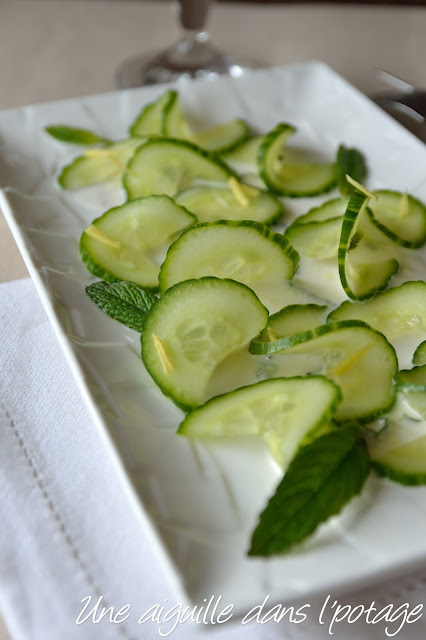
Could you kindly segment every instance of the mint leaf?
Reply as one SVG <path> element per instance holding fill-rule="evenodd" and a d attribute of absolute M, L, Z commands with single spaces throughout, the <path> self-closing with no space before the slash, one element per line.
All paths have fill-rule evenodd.
<path fill-rule="evenodd" d="M 99 136 L 95 133 L 89 130 L 71 127 L 64 125 L 53 125 L 45 127 L 45 131 L 54 138 L 63 142 L 80 145 L 92 145 L 102 143 L 109 143 L 110 140 Z"/>
<path fill-rule="evenodd" d="M 369 472 L 370 462 L 365 443 L 360 439 L 356 426 L 340 428 L 321 436 L 300 450 L 290 465 L 282 481 L 260 517 L 259 523 L 252 536 L 251 547 L 248 553 L 251 556 L 267 556 L 284 552 L 313 533 L 317 526 L 333 515 L 337 514 L 349 500 L 360 492 Z"/>
<path fill-rule="evenodd" d="M 363 183 L 367 174 L 367 168 L 364 157 L 361 152 L 356 149 L 350 149 L 340 144 L 337 155 L 337 166 L 338 184 L 340 192 L 344 195 L 349 195 L 354 188 L 346 179 L 347 174 L 359 183 Z"/>
<path fill-rule="evenodd" d="M 152 293 L 131 282 L 123 282 L 109 283 L 100 281 L 86 287 L 85 292 L 93 302 L 108 315 L 116 320 L 141 333 L 146 315 L 157 300 L 156 296 Z"/>

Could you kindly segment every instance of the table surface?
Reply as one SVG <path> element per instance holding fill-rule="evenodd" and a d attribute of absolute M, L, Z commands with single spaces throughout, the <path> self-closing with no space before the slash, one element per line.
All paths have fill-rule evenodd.
<path fill-rule="evenodd" d="M 33 103 L 115 90 L 114 72 L 126 57 L 167 46 L 178 34 L 171 2 L 140 1 L 34 0 L 0 0 L 0 87 L 0 109 L 6 109 Z M 270 65 L 317 59 L 327 63 L 361 90 L 368 93 L 384 87 L 377 74 L 377 68 L 385 69 L 415 85 L 426 86 L 426 37 L 426 7 L 317 4 L 259 5 L 239 3 L 217 3 L 211 14 L 209 26 L 212 38 L 217 45 L 231 53 L 243 55 Z M 4 220 L 0 216 L 0 283 L 26 277 L 27 271 Z M 0 640 L 6 640 L 7 634 L 0 621 Z"/>

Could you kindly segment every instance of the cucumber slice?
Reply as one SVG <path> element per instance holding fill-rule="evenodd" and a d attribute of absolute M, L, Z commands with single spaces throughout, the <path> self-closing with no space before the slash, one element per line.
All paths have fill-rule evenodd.
<path fill-rule="evenodd" d="M 291 197 L 305 197 L 317 195 L 328 191 L 335 187 L 337 179 L 335 163 L 309 163 L 298 160 L 299 154 L 284 148 L 286 141 L 296 130 L 292 125 L 281 123 L 272 131 L 266 135 L 258 151 L 257 162 L 260 176 L 268 188 L 279 195 Z"/>
<path fill-rule="evenodd" d="M 340 389 L 327 378 L 320 376 L 311 377 L 277 378 L 256 383 L 213 398 L 201 407 L 190 413 L 180 425 L 178 433 L 190 438 L 201 438 L 234 437 L 252 435 L 261 435 L 265 440 L 273 457 L 282 468 L 286 468 L 301 444 L 305 443 L 317 435 L 319 431 L 328 426 L 341 399 Z M 306 403 L 307 397 L 311 398 L 312 402 Z"/>
<path fill-rule="evenodd" d="M 426 434 L 416 439 L 391 449 L 376 458 L 372 459 L 374 467 L 379 474 L 399 483 L 404 485 L 411 486 L 426 484 Z"/>
<path fill-rule="evenodd" d="M 407 370 L 399 370 L 397 377 L 397 385 L 398 389 L 408 392 L 426 392 L 426 365 L 420 365 Z"/>
<path fill-rule="evenodd" d="M 325 361 L 326 375 L 342 388 L 343 400 L 336 414 L 336 419 L 341 421 L 355 419 L 363 422 L 368 421 L 390 409 L 394 403 L 396 395 L 393 382 L 398 370 L 398 364 L 395 350 L 382 334 L 372 329 L 365 322 L 354 320 L 348 320 L 335 323 L 322 325 L 315 329 L 280 338 L 269 342 L 264 342 L 261 336 L 253 340 L 250 346 L 250 352 L 254 354 L 271 354 L 283 351 L 287 354 L 305 353 L 324 356 Z"/>
<path fill-rule="evenodd" d="M 257 155 L 264 138 L 264 135 L 256 135 L 245 139 L 229 151 L 221 152 L 226 162 L 232 165 L 248 165 L 252 167 L 257 167 Z"/>
<path fill-rule="evenodd" d="M 378 200 L 370 205 L 374 216 L 372 220 L 375 225 L 393 241 L 398 244 L 405 247 L 414 249 L 422 246 L 426 241 L 426 208 L 424 204 L 409 194 L 396 191 L 383 190 L 379 190 L 374 193 L 378 196 Z"/>
<path fill-rule="evenodd" d="M 414 353 L 412 361 L 414 365 L 422 365 L 426 364 L 426 340 L 419 344 Z"/>
<path fill-rule="evenodd" d="M 231 280 L 222 280 L 211 276 L 195 280 L 187 280 L 168 289 L 147 315 L 141 337 L 143 362 L 151 376 L 165 394 L 184 410 L 190 410 L 204 403 L 206 399 L 206 391 L 211 375 L 218 364 L 230 353 L 248 343 L 267 324 L 268 313 L 255 294 L 246 286 Z"/>
<path fill-rule="evenodd" d="M 350 299 L 361 300 L 371 298 L 388 286 L 390 280 L 400 267 L 398 261 L 393 258 L 383 259 L 383 244 L 377 240 L 377 232 L 371 222 L 372 213 L 367 207 L 370 197 L 375 197 L 360 185 L 352 193 L 343 220 L 338 252 L 339 277 L 344 290 Z M 384 238 L 383 242 L 386 242 L 386 237 L 381 234 Z"/>
<path fill-rule="evenodd" d="M 381 293 L 371 300 L 360 302 L 345 301 L 335 310 L 330 313 L 327 320 L 333 322 L 350 319 L 358 319 L 367 323 L 372 327 L 381 332 L 391 341 L 402 336 L 418 332 L 424 333 L 426 329 L 426 283 L 422 281 L 410 281 Z M 413 364 L 421 364 L 419 361 Z"/>
<path fill-rule="evenodd" d="M 272 283 L 291 278 L 297 269 L 299 256 L 283 235 L 273 232 L 263 224 L 251 221 L 236 222 L 228 220 L 199 224 L 186 231 L 171 246 L 162 265 L 159 278 L 161 291 L 163 291 L 180 281 L 207 276 L 215 276 L 221 278 L 230 278 L 248 285 L 259 295 L 258 290 L 265 284 Z"/>
<path fill-rule="evenodd" d="M 420 365 L 408 370 L 400 370 L 397 377 L 397 388 L 408 405 L 413 410 L 426 421 L 426 365 Z M 426 470 L 426 459 L 425 461 L 425 472 Z"/>
<path fill-rule="evenodd" d="M 349 198 L 347 197 L 340 197 L 329 200 L 318 206 L 313 207 L 305 214 L 298 217 L 292 225 L 287 228 L 289 229 L 294 225 L 300 225 L 313 222 L 322 222 L 334 218 L 343 217 L 346 211 Z"/>
<path fill-rule="evenodd" d="M 145 288 L 154 290 L 158 288 L 159 266 L 154 262 L 149 254 L 163 245 L 167 246 L 176 234 L 194 223 L 195 217 L 185 209 L 166 196 L 151 196 L 134 200 L 109 210 L 96 220 L 83 232 L 80 242 L 80 249 L 83 260 L 90 272 L 108 282 L 123 280 L 133 282 Z"/>
<path fill-rule="evenodd" d="M 182 205 L 194 213 L 200 222 L 208 222 L 221 219 L 226 220 L 253 220 L 270 225 L 278 221 L 283 213 L 283 208 L 279 199 L 274 195 L 264 190 L 251 187 L 238 183 L 246 197 L 246 201 L 236 196 L 234 191 L 229 186 L 203 185 L 194 186 L 178 193 L 174 198 L 177 203 Z"/>
<path fill-rule="evenodd" d="M 181 139 L 187 140 L 207 150 L 222 153 L 231 150 L 248 137 L 249 133 L 249 129 L 247 123 L 241 119 L 235 119 L 231 121 L 208 128 L 199 132 L 192 131 L 185 117 L 178 94 L 174 91 L 174 95 L 163 111 L 162 133 L 165 137 Z"/>
<path fill-rule="evenodd" d="M 327 219 L 323 221 L 313 221 L 302 224 L 294 224 L 285 230 L 285 235 L 290 242 L 298 252 L 302 255 L 320 260 L 327 260 L 331 258 L 337 258 L 339 244 L 342 227 L 342 217 L 336 217 Z"/>
<path fill-rule="evenodd" d="M 327 306 L 314 304 L 296 304 L 292 305 L 288 305 L 278 312 L 270 316 L 268 327 L 268 332 L 277 338 L 288 336 L 314 329 L 325 322 Z"/>
<path fill-rule="evenodd" d="M 372 438 L 367 436 L 366 440 L 373 465 L 380 475 L 405 485 L 413 485 L 426 484 L 426 441 L 425 424 L 423 420 L 417 420 L 407 415 L 400 416 L 391 414 L 386 426 L 379 434 Z M 426 394 L 410 393 L 403 396 L 422 396 L 426 400 Z"/>
<path fill-rule="evenodd" d="M 146 105 L 138 115 L 130 127 L 129 132 L 131 136 L 146 137 L 156 135 L 162 135 L 164 112 L 176 97 L 176 91 L 170 90 L 163 94 L 156 100 Z"/>
<path fill-rule="evenodd" d="M 139 147 L 128 164 L 127 169 L 123 177 L 123 184 L 129 199 L 155 194 L 173 195 L 199 181 L 227 182 L 228 178 L 234 175 L 231 169 L 222 161 L 214 155 L 187 141 L 163 138 L 149 140 Z"/>
<path fill-rule="evenodd" d="M 192 138 L 194 142 L 205 149 L 219 153 L 224 153 L 230 151 L 238 146 L 243 141 L 249 137 L 249 127 L 245 121 L 237 118 L 233 120 L 192 134 Z"/>
<path fill-rule="evenodd" d="M 128 161 L 132 156 L 137 148 L 145 141 L 140 138 L 128 138 L 107 145 L 102 147 L 88 150 L 84 155 L 79 156 L 63 168 L 58 178 L 58 182 L 63 189 L 70 190 L 75 190 L 116 179 L 121 177 L 126 167 Z"/>
<path fill-rule="evenodd" d="M 405 401 L 409 406 L 413 410 L 424 420 L 426 420 L 426 391 L 402 391 L 402 395 Z"/>

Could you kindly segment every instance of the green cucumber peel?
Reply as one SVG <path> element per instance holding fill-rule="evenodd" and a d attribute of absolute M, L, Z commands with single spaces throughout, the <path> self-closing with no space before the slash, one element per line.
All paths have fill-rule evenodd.
<path fill-rule="evenodd" d="M 336 165 L 337 169 L 338 188 L 343 196 L 349 195 L 354 190 L 354 186 L 347 180 L 347 174 L 359 183 L 363 183 L 367 175 L 367 166 L 363 154 L 358 150 L 354 148 L 350 149 L 342 144 L 338 148 Z"/>
<path fill-rule="evenodd" d="M 284 553 L 310 536 L 318 526 L 332 516 L 338 514 L 349 501 L 361 492 L 370 471 L 370 460 L 365 443 L 360 439 L 358 429 L 354 426 L 337 429 L 323 435 L 299 450 L 289 467 L 283 479 L 260 517 L 259 522 L 252 535 L 251 546 L 248 552 L 248 556 L 267 556 Z"/>
<path fill-rule="evenodd" d="M 150 292 L 133 283 L 125 282 L 108 283 L 101 280 L 86 287 L 85 291 L 89 298 L 107 315 L 141 334 L 144 324 L 146 315 L 157 301 L 157 297 Z"/>

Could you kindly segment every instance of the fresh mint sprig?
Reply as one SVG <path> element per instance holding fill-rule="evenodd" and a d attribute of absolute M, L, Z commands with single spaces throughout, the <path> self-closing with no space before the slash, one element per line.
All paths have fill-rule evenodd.
<path fill-rule="evenodd" d="M 370 468 L 370 461 L 366 445 L 359 437 L 357 426 L 349 426 L 339 428 L 319 437 L 308 445 L 300 449 L 261 516 L 258 524 L 252 536 L 251 545 L 248 556 L 267 556 L 283 553 L 312 534 L 321 523 L 341 511 L 342 507 L 354 496 L 360 492 L 368 476 Z"/>
<path fill-rule="evenodd" d="M 367 175 L 367 166 L 363 155 L 359 150 L 352 148 L 352 149 L 345 147 L 342 143 L 339 147 L 337 155 L 337 166 L 338 186 L 342 195 L 350 195 L 354 188 L 347 180 L 346 178 L 347 174 L 359 183 L 363 183 Z"/>
<path fill-rule="evenodd" d="M 67 126 L 68 125 L 51 125 L 45 127 L 45 131 L 50 135 L 56 139 L 70 144 L 90 146 L 92 145 L 111 142 L 109 139 L 102 137 L 95 133 L 89 130 Z"/>
<path fill-rule="evenodd" d="M 86 293 L 93 302 L 103 311 L 108 315 L 116 320 L 137 331 L 142 332 L 145 317 L 151 308 L 157 301 L 157 297 L 152 293 L 131 282 L 126 282 L 108 283 L 103 281 L 99 281 L 86 287 Z"/>

